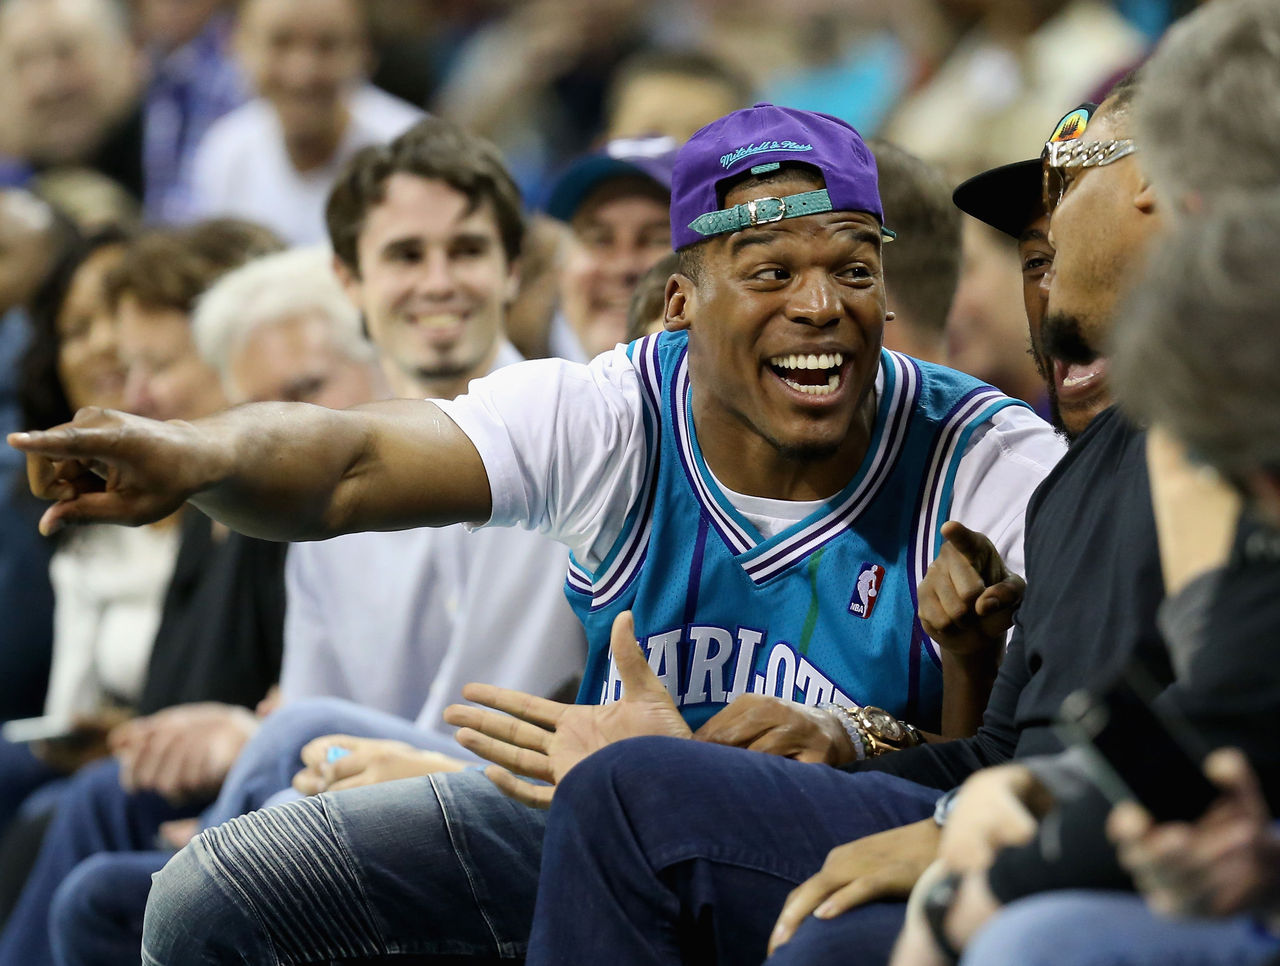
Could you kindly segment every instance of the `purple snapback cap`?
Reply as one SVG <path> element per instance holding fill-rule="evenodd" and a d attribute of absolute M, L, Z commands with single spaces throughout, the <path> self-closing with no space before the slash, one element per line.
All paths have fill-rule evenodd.
<path fill-rule="evenodd" d="M 576 159 L 556 178 L 544 207 L 547 214 L 560 221 L 570 221 L 582 203 L 598 186 L 616 178 L 641 176 L 654 182 L 663 189 L 669 190 L 678 141 L 670 137 L 644 137 L 613 140 L 601 149 Z"/>
<path fill-rule="evenodd" d="M 827 211 L 862 211 L 876 216 L 888 240 L 895 236 L 884 226 L 875 159 L 857 132 L 849 123 L 829 115 L 760 103 L 715 120 L 695 133 L 676 155 L 672 179 L 671 222 L 673 248 L 678 250 L 713 236 L 760 224 Z M 826 188 L 782 198 L 765 198 L 723 210 L 719 185 L 736 176 L 770 171 L 789 161 L 811 165 L 822 174 Z"/>

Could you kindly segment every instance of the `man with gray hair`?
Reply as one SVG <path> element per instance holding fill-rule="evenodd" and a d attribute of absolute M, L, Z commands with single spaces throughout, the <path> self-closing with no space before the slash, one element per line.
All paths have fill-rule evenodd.
<path fill-rule="evenodd" d="M 324 247 L 292 250 L 264 257 L 229 275 L 205 294 L 193 319 L 193 333 L 201 354 L 220 374 L 227 397 L 238 402 L 282 400 L 342 408 L 385 396 L 387 391 L 377 363 L 377 351 L 363 334 L 359 311 L 349 302 L 331 269 L 332 254 Z"/>

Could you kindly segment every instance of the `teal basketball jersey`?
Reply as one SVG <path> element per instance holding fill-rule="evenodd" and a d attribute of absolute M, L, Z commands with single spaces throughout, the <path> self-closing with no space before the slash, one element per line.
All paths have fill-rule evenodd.
<path fill-rule="evenodd" d="M 634 502 L 621 535 L 593 574 L 571 557 L 565 593 L 585 625 L 590 650 L 578 701 L 593 704 L 617 700 L 622 690 L 608 650 L 612 621 L 621 611 L 633 610 L 638 640 L 691 727 L 697 727 L 740 694 L 759 693 L 803 703 L 873 704 L 927 729 L 938 729 L 942 683 L 939 654 L 916 619 L 916 587 L 941 545 L 940 526 L 947 521 L 956 469 L 972 433 L 1003 407 L 1022 404 L 969 376 L 885 350 L 880 357 L 883 385 L 868 453 L 848 485 L 805 519 L 766 540 L 728 501 L 705 464 L 692 420 L 686 333 L 664 333 L 634 342 L 628 349 L 643 389 L 649 454 L 643 492 Z"/>

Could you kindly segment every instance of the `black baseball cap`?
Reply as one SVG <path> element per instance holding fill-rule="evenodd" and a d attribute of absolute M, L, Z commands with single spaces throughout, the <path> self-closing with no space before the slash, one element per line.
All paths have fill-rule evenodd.
<path fill-rule="evenodd" d="M 1042 212 L 1042 163 L 1038 157 L 996 167 L 976 175 L 959 185 L 953 193 L 953 202 L 962 211 L 1014 238 L 1019 238 L 1028 224 Z M 1082 135 L 1098 107 L 1096 103 L 1084 102 L 1058 120 L 1047 142 L 1073 140 Z"/>

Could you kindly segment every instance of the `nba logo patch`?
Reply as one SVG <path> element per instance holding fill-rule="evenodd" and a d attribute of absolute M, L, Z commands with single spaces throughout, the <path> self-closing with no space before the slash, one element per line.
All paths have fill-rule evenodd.
<path fill-rule="evenodd" d="M 885 575 L 885 569 L 881 566 L 864 561 L 860 569 L 856 580 L 852 598 L 848 608 L 850 612 L 864 619 L 870 618 L 875 606 Z"/>

